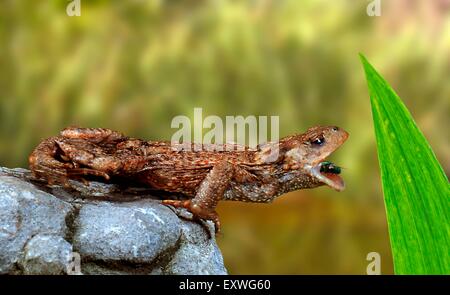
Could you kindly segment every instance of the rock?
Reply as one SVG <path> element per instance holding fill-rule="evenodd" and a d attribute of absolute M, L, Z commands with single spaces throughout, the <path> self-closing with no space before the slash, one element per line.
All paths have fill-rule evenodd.
<path fill-rule="evenodd" d="M 70 264 L 72 260 L 72 245 L 67 242 L 66 240 L 59 236 L 55 235 L 38 234 L 31 239 L 26 245 L 24 251 L 23 259 L 20 263 L 23 270 L 24 274 L 42 275 L 43 274 L 67 274 L 67 270 L 70 268 Z"/>
<path fill-rule="evenodd" d="M 124 188 L 111 184 L 92 182 L 87 186 L 81 183 L 76 183 L 77 191 L 70 191 L 59 186 L 48 187 L 34 180 L 27 169 L 9 169 L 0 167 L 0 274 L 194 274 L 226 274 L 221 253 L 215 241 L 213 224 L 209 222 L 203 226 L 198 223 L 179 218 L 170 208 L 162 205 L 144 190 L 131 188 Z M 189 216 L 189 212 L 181 211 L 182 216 Z M 136 196 L 139 191 L 142 195 Z"/>
<path fill-rule="evenodd" d="M 180 247 L 170 262 L 166 266 L 163 271 L 163 273 L 170 274 L 193 274 L 197 275 L 220 274 L 228 274 L 224 266 L 222 256 L 215 241 L 214 237 L 210 238 L 202 234 L 205 229 L 198 224 L 192 223 L 183 223 L 182 228 L 182 235 Z M 214 232 L 214 227 L 212 224 L 208 224 L 211 232 Z M 196 253 L 196 255 L 192 257 L 192 253 Z"/>
<path fill-rule="evenodd" d="M 181 235 L 181 222 L 173 212 L 167 207 L 163 206 L 152 200 L 120 204 L 113 204 L 109 202 L 102 202 L 86 205 L 81 208 L 77 220 L 77 230 L 74 239 L 75 249 L 84 257 L 94 260 L 118 260 L 137 263 L 151 263 L 166 251 L 175 247 Z"/>
<path fill-rule="evenodd" d="M 53 234 L 62 237 L 66 235 L 67 227 L 65 221 L 66 217 L 72 209 L 72 205 L 62 201 L 55 197 L 37 188 L 32 184 L 11 176 L 0 175 L 0 274 L 13 273 L 19 271 L 17 263 L 23 256 L 24 249 L 28 241 L 34 236 L 41 234 Z"/>

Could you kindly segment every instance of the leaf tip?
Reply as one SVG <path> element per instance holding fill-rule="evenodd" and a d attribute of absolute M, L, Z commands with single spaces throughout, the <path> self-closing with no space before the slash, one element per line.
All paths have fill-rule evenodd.
<path fill-rule="evenodd" d="M 360 52 L 358 54 L 362 63 L 366 63 L 367 61 L 366 57 Z"/>
<path fill-rule="evenodd" d="M 374 71 L 373 67 L 371 65 L 368 61 L 366 57 L 361 53 L 359 53 L 360 60 L 363 66 L 364 70 L 367 76 L 370 71 Z"/>

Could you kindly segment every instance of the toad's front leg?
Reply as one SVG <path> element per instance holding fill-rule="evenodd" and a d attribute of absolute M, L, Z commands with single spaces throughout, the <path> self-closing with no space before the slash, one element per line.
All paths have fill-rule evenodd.
<path fill-rule="evenodd" d="M 194 198 L 186 201 L 174 200 L 163 200 L 162 204 L 185 208 L 192 213 L 194 217 L 214 221 L 216 234 L 220 232 L 220 224 L 219 217 L 215 209 L 218 203 L 223 197 L 225 192 L 228 187 L 233 176 L 234 169 L 231 163 L 224 161 L 217 164 L 211 169 L 206 177 L 200 185 Z"/>

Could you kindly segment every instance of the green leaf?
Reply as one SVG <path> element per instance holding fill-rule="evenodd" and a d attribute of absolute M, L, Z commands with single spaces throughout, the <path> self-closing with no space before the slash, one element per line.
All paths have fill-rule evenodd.
<path fill-rule="evenodd" d="M 378 158 L 380 166 L 383 191 L 394 263 L 395 274 L 450 274 L 450 187 L 446 176 L 427 141 L 398 95 L 394 91 L 383 78 L 369 63 L 364 56 L 360 55 L 367 79 L 371 103 L 377 146 Z M 435 126 L 444 132 L 448 132 L 448 126 Z"/>

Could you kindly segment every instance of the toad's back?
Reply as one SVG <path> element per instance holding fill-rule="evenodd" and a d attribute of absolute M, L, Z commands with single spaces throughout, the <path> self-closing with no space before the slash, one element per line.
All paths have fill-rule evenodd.
<path fill-rule="evenodd" d="M 255 151 L 245 147 L 231 144 L 217 145 L 207 145 L 191 144 L 187 145 L 179 144 L 172 144 L 169 142 L 146 142 L 140 144 L 139 154 L 146 158 L 145 165 L 140 173 L 133 175 L 133 178 L 156 189 L 180 193 L 190 196 L 195 196 L 198 188 L 211 169 L 219 163 L 225 161 L 236 166 L 244 167 L 251 164 L 255 155 Z"/>

